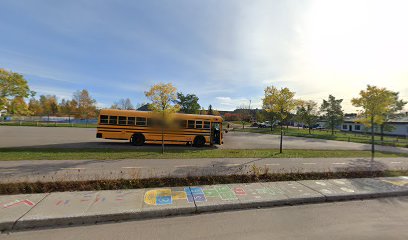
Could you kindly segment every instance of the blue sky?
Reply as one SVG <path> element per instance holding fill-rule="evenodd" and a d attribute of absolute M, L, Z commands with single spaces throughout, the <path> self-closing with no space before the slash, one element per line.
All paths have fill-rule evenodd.
<path fill-rule="evenodd" d="M 216 109 L 229 110 L 252 99 L 253 107 L 260 107 L 264 88 L 268 85 L 287 86 L 296 92 L 298 98 L 320 101 L 331 93 L 345 101 L 345 110 L 354 111 L 348 102 L 368 83 L 398 91 L 406 99 L 408 95 L 408 50 L 407 1 L 287 1 L 191 0 L 115 1 L 89 0 L 57 1 L 1 0 L 0 5 L 0 67 L 23 73 L 31 86 L 39 94 L 54 94 L 60 98 L 70 98 L 75 90 L 88 89 L 101 107 L 108 107 L 116 100 L 129 97 L 134 104 L 147 101 L 143 92 L 156 82 L 172 82 L 181 92 L 198 94 L 202 106 L 213 105 Z"/>

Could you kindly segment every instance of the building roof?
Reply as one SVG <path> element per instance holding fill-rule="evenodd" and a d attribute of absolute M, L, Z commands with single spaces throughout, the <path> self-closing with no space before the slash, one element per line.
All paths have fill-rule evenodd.
<path fill-rule="evenodd" d="M 404 116 L 404 117 L 393 118 L 388 120 L 387 123 L 406 124 L 404 123 L 408 124 L 408 117 Z M 352 117 L 348 118 L 344 118 L 344 122 L 347 123 L 354 123 L 359 122 L 359 118 L 357 117 L 350 118 Z"/>

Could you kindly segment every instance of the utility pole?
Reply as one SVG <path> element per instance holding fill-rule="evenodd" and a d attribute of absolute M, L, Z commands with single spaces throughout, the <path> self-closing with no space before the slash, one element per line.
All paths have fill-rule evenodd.
<path fill-rule="evenodd" d="M 250 123 L 252 119 L 251 108 L 251 98 L 249 101 L 249 111 Z"/>

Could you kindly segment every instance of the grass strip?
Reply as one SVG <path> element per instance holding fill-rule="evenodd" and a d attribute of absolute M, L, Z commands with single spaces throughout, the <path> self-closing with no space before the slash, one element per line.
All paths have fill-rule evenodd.
<path fill-rule="evenodd" d="M 34 148 L 30 149 L 16 148 L 4 148 L 0 150 L 0 161 L 15 160 L 84 160 L 88 159 L 103 160 L 128 159 L 178 159 L 201 158 L 331 158 L 354 157 L 371 157 L 370 151 L 333 150 L 313 150 L 291 149 L 285 150 L 281 155 L 277 149 L 210 149 L 206 148 L 198 149 L 168 149 L 163 155 L 160 149 L 76 149 Z M 375 157 L 408 157 L 408 154 L 383 152 L 376 152 Z"/>
<path fill-rule="evenodd" d="M 167 187 L 204 185 L 222 184 L 241 183 L 283 181 L 317 180 L 326 179 L 351 178 L 391 177 L 408 175 L 408 170 L 387 170 L 385 171 L 371 171 L 337 172 L 312 172 L 272 173 L 232 175 L 224 176 L 206 176 L 194 177 L 174 178 L 170 177 L 164 178 L 134 179 L 101 180 L 83 181 L 68 181 L 46 182 L 30 182 L 4 183 L 0 184 L 0 195 L 15 194 L 47 193 L 49 192 L 82 191 L 110 190 Z"/>

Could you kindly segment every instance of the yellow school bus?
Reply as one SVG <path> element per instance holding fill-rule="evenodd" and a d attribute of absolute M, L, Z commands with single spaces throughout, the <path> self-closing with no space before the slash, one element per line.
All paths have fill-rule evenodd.
<path fill-rule="evenodd" d="M 190 144 L 199 147 L 206 145 L 222 144 L 222 123 L 223 119 L 219 116 L 188 114 L 177 113 L 173 115 L 173 124 L 165 127 L 160 127 L 160 119 L 155 113 L 148 111 L 122 110 L 111 109 L 102 109 L 99 116 L 96 137 L 98 138 L 122 140 L 128 140 L 133 145 L 139 146 L 148 143 L 161 143 L 162 139 L 162 130 L 164 133 L 164 142 L 170 144 Z"/>

